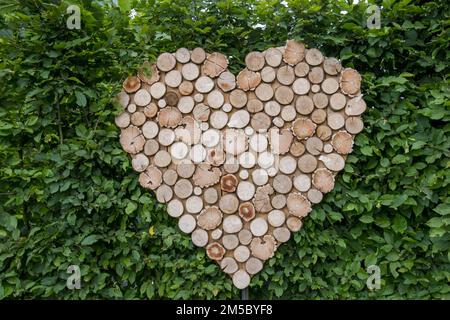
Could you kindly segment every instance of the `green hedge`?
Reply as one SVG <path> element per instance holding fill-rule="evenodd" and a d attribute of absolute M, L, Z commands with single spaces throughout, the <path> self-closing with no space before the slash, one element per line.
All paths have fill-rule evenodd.
<path fill-rule="evenodd" d="M 9 1 L 1 6 L 0 31 L 0 298 L 55 298 L 59 299 L 100 298 L 150 299 L 155 298 L 240 298 L 240 291 L 232 286 L 230 279 L 177 229 L 176 223 L 150 193 L 139 186 L 137 174 L 131 169 L 130 160 L 120 147 L 114 116 L 119 110 L 111 102 L 127 75 L 135 73 L 138 65 L 146 59 L 154 59 L 160 52 L 199 46 L 229 54 L 232 71 L 240 70 L 247 52 L 282 45 L 289 38 L 298 39 L 328 55 L 340 58 L 345 66 L 356 68 L 364 77 L 363 91 L 369 107 L 364 116 L 365 130 L 357 136 L 354 154 L 350 155 L 344 171 L 338 175 L 336 186 L 305 220 L 304 228 L 280 248 L 261 273 L 251 281 L 250 298 L 319 299 L 337 299 L 450 298 L 449 230 L 450 207 L 449 8 L 448 1 L 382 1 L 381 29 L 367 29 L 367 3 L 337 0 L 321 1 L 287 0 L 288 7 L 275 0 L 205 1 L 198 0 L 118 1 L 120 8 L 109 1 L 29 1 Z M 81 6 L 81 30 L 66 29 L 67 5 L 75 3 Z M 67 267 L 74 264 L 82 268 L 81 290 L 66 289 Z M 366 288 L 367 267 L 373 263 L 381 268 L 381 289 L 372 291 Z M 133 20 L 127 16 L 132 6 L 139 15 Z"/>

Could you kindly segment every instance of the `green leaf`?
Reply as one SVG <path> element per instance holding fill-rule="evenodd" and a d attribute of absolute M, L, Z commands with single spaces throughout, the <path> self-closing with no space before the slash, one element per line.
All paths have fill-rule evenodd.
<path fill-rule="evenodd" d="M 77 106 L 78 105 L 82 107 L 85 107 L 87 103 L 87 101 L 85 95 L 81 92 L 77 91 L 75 93 Z"/>
<path fill-rule="evenodd" d="M 96 235 L 90 235 L 83 239 L 83 242 L 82 240 L 81 245 L 89 245 L 93 244 L 98 241 L 98 236 Z"/>

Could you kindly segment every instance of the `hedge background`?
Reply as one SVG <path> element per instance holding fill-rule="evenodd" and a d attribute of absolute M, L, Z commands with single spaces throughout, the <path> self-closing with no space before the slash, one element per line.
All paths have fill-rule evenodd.
<path fill-rule="evenodd" d="M 345 66 L 356 68 L 364 77 L 363 91 L 369 107 L 364 117 L 366 128 L 357 138 L 355 149 L 342 173 L 338 175 L 336 187 L 308 217 L 302 230 L 281 247 L 251 284 L 250 298 L 317 299 L 340 299 L 450 298 L 449 230 L 450 210 L 449 6 L 447 1 L 382 0 L 381 29 L 366 28 L 367 4 L 338 0 L 286 0 L 287 6 L 275 0 L 118 1 L 119 5 L 106 1 L 2 1 L 0 23 L 0 298 L 55 298 L 59 299 L 100 298 L 150 299 L 157 298 L 240 298 L 240 291 L 233 287 L 229 278 L 177 229 L 176 221 L 168 216 L 150 193 L 139 186 L 137 174 L 132 171 L 128 157 L 119 144 L 119 130 L 113 122 L 118 109 L 111 101 L 127 75 L 135 73 L 138 65 L 146 59 L 154 59 L 160 52 L 199 46 L 231 55 L 231 71 L 240 70 L 247 52 L 282 45 L 289 38 L 294 38 L 342 60 Z M 66 289 L 67 266 L 80 264 L 82 275 L 81 290 Z M 81 30 L 66 29 L 67 8 L 70 3 L 81 6 Z M 381 266 L 381 290 L 368 291 L 366 267 L 372 264 Z M 138 14 L 134 20 L 128 17 L 129 8 L 135 8 Z"/>

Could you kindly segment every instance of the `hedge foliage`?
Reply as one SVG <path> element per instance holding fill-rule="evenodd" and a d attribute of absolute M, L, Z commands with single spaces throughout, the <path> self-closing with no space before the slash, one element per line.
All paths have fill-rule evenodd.
<path fill-rule="evenodd" d="M 0 31 L 0 298 L 55 298 L 59 299 L 100 298 L 150 299 L 157 298 L 240 298 L 240 291 L 233 287 L 229 278 L 178 230 L 176 223 L 150 193 L 139 186 L 137 174 L 131 169 L 130 160 L 119 144 L 119 131 L 113 122 L 118 110 L 111 101 L 127 75 L 135 73 L 141 61 L 155 58 L 160 52 L 199 46 L 229 54 L 232 71 L 238 72 L 248 51 L 283 45 L 286 39 L 293 38 L 341 59 L 344 65 L 358 69 L 364 78 L 363 91 L 369 107 L 364 117 L 366 128 L 356 139 L 355 149 L 335 187 L 305 220 L 304 228 L 280 248 L 261 273 L 251 281 L 250 298 L 319 299 L 338 299 L 450 298 L 449 230 L 450 210 L 449 5 L 447 1 L 384 0 L 378 3 L 382 8 L 380 29 L 367 29 L 367 3 L 338 0 L 288 0 L 282 3 L 276 0 L 177 0 L 121 1 L 75 1 L 27 0 L 9 2 L 1 6 Z M 81 7 L 81 30 L 66 29 L 67 6 L 76 3 Z M 381 267 L 381 289 L 372 291 L 366 288 L 367 267 L 373 263 Z M 68 265 L 79 265 L 82 273 L 81 290 L 66 289 Z M 128 17 L 129 8 L 135 8 L 138 14 L 133 20 Z"/>

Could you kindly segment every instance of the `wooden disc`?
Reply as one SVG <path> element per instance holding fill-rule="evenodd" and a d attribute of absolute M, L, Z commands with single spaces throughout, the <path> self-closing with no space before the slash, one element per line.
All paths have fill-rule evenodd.
<path fill-rule="evenodd" d="M 338 153 L 343 154 L 347 154 L 351 153 L 353 145 L 353 137 L 348 132 L 344 131 L 340 131 L 336 133 L 333 136 L 331 143 L 333 147 Z"/>
<path fill-rule="evenodd" d="M 198 226 L 206 230 L 212 230 L 219 226 L 221 224 L 222 220 L 222 214 L 220 210 L 215 206 L 211 206 L 213 207 L 207 207 L 204 209 L 202 211 L 198 216 L 197 220 Z"/>
<path fill-rule="evenodd" d="M 291 174 L 296 170 L 297 166 L 297 161 L 292 157 L 288 155 L 289 156 L 285 156 L 280 159 L 279 166 L 280 171 L 285 174 Z M 308 141 L 313 138 L 311 138 L 306 141 Z"/>
<path fill-rule="evenodd" d="M 348 101 L 345 109 L 345 113 L 349 116 L 356 116 L 360 115 L 365 111 L 367 106 L 366 105 L 365 101 L 362 99 L 362 95 L 360 95 Z"/>
<path fill-rule="evenodd" d="M 236 108 L 241 108 L 245 106 L 247 102 L 247 95 L 244 91 L 239 89 L 232 90 L 229 96 L 229 100 L 232 106 L 233 106 Z"/>
<path fill-rule="evenodd" d="M 287 65 L 280 67 L 277 71 L 277 76 L 276 74 L 277 79 L 281 84 L 286 85 L 290 85 L 294 82 L 295 78 L 295 75 L 294 70 L 291 66 Z"/>
<path fill-rule="evenodd" d="M 306 192 L 310 189 L 311 185 L 311 179 L 309 175 L 304 174 L 300 174 L 294 178 L 294 186 L 297 190 L 302 192 Z"/>
<path fill-rule="evenodd" d="M 292 124 L 292 130 L 295 136 L 299 139 L 304 139 L 309 137 L 313 135 L 315 131 L 316 126 L 317 125 L 310 120 L 311 119 L 303 118 L 297 118 Z"/>
<path fill-rule="evenodd" d="M 261 76 L 259 72 L 255 72 L 246 68 L 240 72 L 237 77 L 236 81 L 239 88 L 245 91 L 252 90 L 254 90 L 261 82 Z"/>
<path fill-rule="evenodd" d="M 290 239 L 291 233 L 288 228 L 284 227 L 278 227 L 280 228 L 275 228 L 273 231 L 273 235 L 276 240 L 281 243 L 287 242 Z"/>
<path fill-rule="evenodd" d="M 193 174 L 195 170 L 195 166 L 193 163 L 189 162 L 182 162 L 178 164 L 176 170 L 178 174 L 181 178 L 190 178 Z"/>
<path fill-rule="evenodd" d="M 223 257 L 226 251 L 223 247 L 222 245 L 217 242 L 214 242 L 207 245 L 206 250 L 207 254 L 210 259 L 220 261 Z"/>
<path fill-rule="evenodd" d="M 171 70 L 175 67 L 176 63 L 176 60 L 174 56 L 170 53 L 162 53 L 162 54 L 158 56 L 156 63 L 158 69 L 164 72 L 167 72 Z"/>
<path fill-rule="evenodd" d="M 146 170 L 139 175 L 139 181 L 142 187 L 154 190 L 158 188 L 161 184 L 162 182 L 162 175 L 161 171 L 157 168 L 153 166 L 149 166 Z"/>
<path fill-rule="evenodd" d="M 172 188 L 164 184 L 162 184 L 156 191 L 156 198 L 158 202 L 162 203 L 166 203 L 172 199 L 173 195 L 173 193 Z"/>
<path fill-rule="evenodd" d="M 221 73 L 217 81 L 218 86 L 225 92 L 227 92 L 233 90 L 236 86 L 236 81 L 235 77 L 231 72 L 227 71 Z"/>
<path fill-rule="evenodd" d="M 239 270 L 235 273 L 234 273 L 232 278 L 234 286 L 239 289 L 243 289 L 247 287 L 250 283 L 250 277 L 246 271 L 242 270 Z"/>
<path fill-rule="evenodd" d="M 241 245 L 236 248 L 233 253 L 235 259 L 239 262 L 243 262 L 247 261 L 250 256 L 250 251 L 247 246 L 243 246 Z"/>
<path fill-rule="evenodd" d="M 327 112 L 323 109 L 315 109 L 313 113 L 311 115 L 311 119 L 314 123 L 319 124 L 323 123 L 326 119 L 327 115 Z"/>
<path fill-rule="evenodd" d="M 126 92 L 122 91 L 116 96 L 116 101 L 124 108 L 126 108 L 129 103 L 130 99 L 129 95 Z M 136 83 L 138 83 L 137 80 Z"/>
<path fill-rule="evenodd" d="M 168 214 L 172 217 L 180 217 L 183 213 L 184 211 L 183 204 L 180 200 L 176 199 L 174 199 L 170 201 L 167 206 L 167 210 Z"/>
<path fill-rule="evenodd" d="M 313 67 L 308 74 L 308 79 L 309 79 L 311 83 L 316 84 L 320 83 L 323 81 L 324 77 L 324 73 L 322 68 L 320 67 Z"/>
<path fill-rule="evenodd" d="M 186 80 L 191 81 L 197 79 L 200 73 L 199 67 L 196 64 L 192 63 L 188 63 L 184 65 L 183 64 L 181 71 L 182 75 Z"/>
<path fill-rule="evenodd" d="M 127 152 L 131 154 L 135 154 L 139 152 L 143 149 L 145 143 L 145 139 L 143 135 L 141 134 L 141 130 L 137 127 L 132 125 L 122 130 L 121 131 L 120 138 L 120 142 L 123 149 Z"/>
<path fill-rule="evenodd" d="M 184 81 L 179 85 L 178 89 L 181 95 L 186 96 L 191 95 L 194 89 L 194 86 L 192 82 L 188 81 Z"/>
<path fill-rule="evenodd" d="M 165 171 L 163 175 L 163 179 L 164 183 L 165 183 L 170 186 L 173 186 L 176 182 L 178 178 L 178 175 L 175 170 L 171 169 L 169 169 Z"/>
<path fill-rule="evenodd" d="M 175 53 L 175 57 L 178 62 L 183 63 L 187 63 L 190 59 L 190 53 L 188 49 L 184 48 L 179 48 Z"/>
<path fill-rule="evenodd" d="M 311 208 L 311 204 L 308 199 L 299 193 L 292 193 L 288 195 L 287 202 L 287 206 L 289 213 L 295 216 L 300 217 L 304 217 L 312 210 Z"/>
<path fill-rule="evenodd" d="M 328 104 L 328 96 L 323 93 L 319 92 L 319 93 L 314 94 L 312 99 L 316 107 L 321 109 L 325 108 Z"/>
<path fill-rule="evenodd" d="M 273 197 L 271 201 L 272 206 L 276 209 L 281 209 L 285 207 L 286 205 L 286 197 L 283 195 L 277 195 Z"/>
<path fill-rule="evenodd" d="M 201 197 L 197 196 L 190 196 L 185 203 L 186 211 L 192 214 L 196 214 L 200 212 L 203 208 L 203 201 Z"/>
<path fill-rule="evenodd" d="M 320 191 L 324 193 L 330 192 L 334 187 L 334 177 L 332 173 L 327 169 L 323 168 L 321 169 L 317 169 L 313 174 L 312 184 Z"/>
<path fill-rule="evenodd" d="M 235 194 L 230 193 L 222 196 L 219 201 L 219 207 L 222 212 L 228 214 L 232 214 L 236 212 L 237 212 L 239 205 L 239 201 L 236 196 Z"/>
<path fill-rule="evenodd" d="M 273 82 L 274 81 L 276 77 L 276 73 L 275 69 L 269 66 L 267 66 L 263 68 L 260 73 L 261 73 L 261 77 L 262 81 L 269 83 Z"/>
<path fill-rule="evenodd" d="M 305 47 L 303 43 L 300 43 L 293 40 L 288 40 L 284 49 L 283 59 L 287 64 L 291 65 L 295 65 L 305 58 Z"/>
<path fill-rule="evenodd" d="M 223 220 L 223 224 L 222 224 L 224 232 L 230 233 L 230 234 L 239 232 L 242 228 L 243 227 L 242 222 L 242 220 L 236 215 L 227 215 Z"/>
<path fill-rule="evenodd" d="M 252 113 L 256 113 L 262 111 L 264 106 L 263 102 L 262 102 L 258 99 L 250 99 L 247 103 L 247 110 Z"/>
<path fill-rule="evenodd" d="M 157 82 L 153 84 L 152 85 L 150 88 L 150 93 L 153 98 L 158 99 L 162 98 L 166 92 L 166 87 L 164 83 L 160 82 Z"/>
<path fill-rule="evenodd" d="M 129 76 L 123 83 L 123 87 L 126 92 L 131 93 L 136 92 L 141 86 L 141 82 L 139 78 L 135 76 Z M 123 102 L 125 101 L 124 95 L 121 95 L 120 100 L 118 101 Z"/>
<path fill-rule="evenodd" d="M 296 232 L 300 230 L 302 225 L 301 219 L 298 218 L 294 216 L 291 216 L 287 219 L 286 223 L 287 227 L 293 232 Z"/>
<path fill-rule="evenodd" d="M 291 191 L 292 187 L 292 181 L 290 177 L 285 175 L 279 174 L 274 177 L 273 182 L 273 187 L 277 192 L 282 194 L 286 194 Z"/>
<path fill-rule="evenodd" d="M 254 51 L 255 52 L 250 52 L 245 58 L 245 63 L 248 69 L 252 71 L 258 71 L 262 69 L 264 67 L 265 63 L 265 58 L 263 53 Z"/>
<path fill-rule="evenodd" d="M 268 65 L 272 67 L 278 67 L 281 63 L 283 57 L 281 52 L 277 49 L 275 48 L 270 48 L 265 51 L 265 59 Z"/>
<path fill-rule="evenodd" d="M 172 70 L 165 75 L 164 80 L 167 86 L 171 87 L 176 88 L 181 84 L 182 78 L 180 71 L 176 70 Z"/>
<path fill-rule="evenodd" d="M 203 63 L 206 58 L 206 53 L 203 48 L 198 47 L 194 49 L 191 54 L 191 59 L 193 63 L 199 64 Z"/>
<path fill-rule="evenodd" d="M 307 50 L 305 55 L 305 59 L 308 64 L 312 66 L 315 66 L 319 65 L 323 62 L 324 58 L 322 54 L 318 49 L 313 48 L 308 50 Z"/>
<path fill-rule="evenodd" d="M 245 229 L 242 229 L 238 234 L 239 242 L 244 245 L 246 245 L 250 244 L 251 240 L 253 239 L 253 235 L 252 234 L 249 230 Z"/>
<path fill-rule="evenodd" d="M 318 155 L 322 152 L 323 148 L 323 144 L 322 140 L 317 137 L 311 137 L 306 140 L 306 149 L 310 154 L 314 155 Z"/>
<path fill-rule="evenodd" d="M 262 101 L 266 101 L 271 100 L 274 94 L 274 91 L 271 85 L 265 83 L 262 83 L 255 89 L 255 93 L 258 98 Z M 231 101 L 231 96 L 230 99 Z"/>
<path fill-rule="evenodd" d="M 195 88 L 198 92 L 203 93 L 207 93 L 211 91 L 213 89 L 214 85 L 214 81 L 209 77 L 206 76 L 202 76 L 198 78 L 195 83 Z"/>
<path fill-rule="evenodd" d="M 289 151 L 293 156 L 298 157 L 302 155 L 305 151 L 305 147 L 304 144 L 299 141 L 293 141 L 293 143 L 292 143 Z"/>
<path fill-rule="evenodd" d="M 264 261 L 272 257 L 273 256 L 276 249 L 276 243 L 274 238 L 270 235 L 266 235 L 262 238 L 254 238 L 251 243 L 250 246 L 252 255 L 257 258 Z"/>
<path fill-rule="evenodd" d="M 216 77 L 221 73 L 227 69 L 228 65 L 228 61 L 225 55 L 221 53 L 215 52 L 214 53 L 208 54 L 202 68 L 202 72 L 208 76 L 212 77 Z"/>
<path fill-rule="evenodd" d="M 146 120 L 146 117 L 144 113 L 139 111 L 132 114 L 130 120 L 132 124 L 136 126 L 140 126 L 144 124 Z"/>
<path fill-rule="evenodd" d="M 256 237 L 262 236 L 267 233 L 268 229 L 268 225 L 267 221 L 263 218 L 256 218 L 252 220 L 250 224 L 250 230 L 254 236 L 258 236 Z"/>
<path fill-rule="evenodd" d="M 197 229 L 193 231 L 191 237 L 193 244 L 197 246 L 198 247 L 203 247 L 207 245 L 209 236 L 208 237 L 208 233 L 205 230 L 201 229 Z"/>
<path fill-rule="evenodd" d="M 231 257 L 224 257 L 221 262 L 220 265 L 222 271 L 228 274 L 234 274 L 238 269 L 238 265 L 235 260 Z"/>
<path fill-rule="evenodd" d="M 336 78 L 331 77 L 324 80 L 321 86 L 323 91 L 328 94 L 332 94 L 336 92 L 339 88 L 339 84 Z"/>
<path fill-rule="evenodd" d="M 270 211 L 267 218 L 270 225 L 274 227 L 279 227 L 283 225 L 285 221 L 285 214 L 283 211 L 279 210 L 273 210 L 271 211 Z"/>
<path fill-rule="evenodd" d="M 211 235 L 212 239 L 216 240 L 220 239 L 223 233 L 222 229 L 219 228 L 214 230 L 211 233 Z"/>
<path fill-rule="evenodd" d="M 340 62 L 335 58 L 328 58 L 324 60 L 323 67 L 326 73 L 330 75 L 336 75 L 340 72 L 342 68 Z"/>
<path fill-rule="evenodd" d="M 148 158 L 145 154 L 141 153 L 139 153 L 132 157 L 132 166 L 135 171 L 140 172 L 144 171 L 149 165 L 150 163 Z"/>
<path fill-rule="evenodd" d="M 254 257 L 250 257 L 246 262 L 245 267 L 246 271 L 250 274 L 252 275 L 256 274 L 261 271 L 263 267 L 263 263 L 258 259 Z"/>
<path fill-rule="evenodd" d="M 222 237 L 222 243 L 224 247 L 228 250 L 232 250 L 239 246 L 239 240 L 237 236 L 233 234 L 227 234 Z"/>
<path fill-rule="evenodd" d="M 316 204 L 321 202 L 323 198 L 323 194 L 319 190 L 312 188 L 308 191 L 307 196 L 311 203 L 312 203 Z"/>
<path fill-rule="evenodd" d="M 301 62 L 297 64 L 294 69 L 294 72 L 297 77 L 305 77 L 309 72 L 309 65 L 305 62 Z"/>
<path fill-rule="evenodd" d="M 310 83 L 307 79 L 303 78 L 299 78 L 295 80 L 292 86 L 293 91 L 297 94 L 299 95 L 303 95 L 308 93 L 310 89 Z"/>
<path fill-rule="evenodd" d="M 331 154 L 321 155 L 319 158 L 328 169 L 334 171 L 338 171 L 342 170 L 345 166 L 345 162 L 344 158 L 340 155 L 336 153 L 329 153 Z"/>
<path fill-rule="evenodd" d="M 269 177 L 266 170 L 262 169 L 257 169 L 252 172 L 252 179 L 253 183 L 259 186 L 265 185 L 268 182 L 269 178 Z"/>
<path fill-rule="evenodd" d="M 294 93 L 290 87 L 284 86 L 279 86 L 275 91 L 275 99 L 280 103 L 284 105 L 286 105 L 292 102 L 294 97 Z"/>
<path fill-rule="evenodd" d="M 305 154 L 300 157 L 298 161 L 298 166 L 301 172 L 302 171 L 304 173 L 310 173 L 314 171 L 316 169 L 317 165 L 317 161 L 316 157 L 315 157 L 310 154 Z"/>
<path fill-rule="evenodd" d="M 174 191 L 178 198 L 183 199 L 185 199 L 192 195 L 193 190 L 193 187 L 190 181 L 186 179 L 181 179 L 179 180 L 178 180 L 174 187 Z"/>
<path fill-rule="evenodd" d="M 350 68 L 345 68 L 347 69 L 342 70 L 339 82 L 340 82 L 340 87 L 343 93 L 348 95 L 352 97 L 359 94 L 362 79 L 359 73 L 355 70 Z"/>
<path fill-rule="evenodd" d="M 159 149 L 159 145 L 157 141 L 152 139 L 150 139 L 146 141 L 144 148 L 144 153 L 149 156 L 156 154 L 156 153 Z"/>
<path fill-rule="evenodd" d="M 298 113 L 299 113 L 302 115 L 307 115 L 311 113 L 314 109 L 314 104 L 312 99 L 308 96 L 304 95 L 305 96 L 299 96 L 296 101 L 295 103 L 295 107 Z"/>
<path fill-rule="evenodd" d="M 125 128 L 129 126 L 130 122 L 130 114 L 127 112 L 122 112 L 121 114 L 116 117 L 115 118 L 115 123 L 118 127 L 123 128 Z"/>
<path fill-rule="evenodd" d="M 136 112 L 137 108 L 137 106 L 133 103 L 132 103 L 128 105 L 127 110 L 129 113 L 133 113 Z"/>
<path fill-rule="evenodd" d="M 210 123 L 213 128 L 218 129 L 222 129 L 228 122 L 228 116 L 225 112 L 218 110 L 220 111 L 215 111 L 211 114 L 210 119 Z"/>
<path fill-rule="evenodd" d="M 255 194 L 255 187 L 251 182 L 245 181 L 240 181 L 238 185 L 236 193 L 240 200 L 245 201 L 251 200 L 252 199 L 254 194 Z"/>
<path fill-rule="evenodd" d="M 296 112 L 295 108 L 291 105 L 286 105 L 288 106 L 284 106 L 281 111 L 281 118 L 285 121 L 293 121 L 296 117 Z"/>
<path fill-rule="evenodd" d="M 187 214 L 184 214 L 184 215 L 180 217 L 178 223 L 179 229 L 183 232 L 188 234 L 192 232 L 196 227 L 196 222 L 195 218 L 191 215 Z"/>
<path fill-rule="evenodd" d="M 204 191 L 203 195 L 205 202 L 209 204 L 213 204 L 217 202 L 218 198 L 218 193 L 216 189 L 214 188 L 209 188 Z"/>
<path fill-rule="evenodd" d="M 322 141 L 326 141 L 331 137 L 332 131 L 328 126 L 324 125 L 320 125 L 316 130 L 316 134 Z"/>
<path fill-rule="evenodd" d="M 262 112 L 257 112 L 259 113 L 254 114 L 251 119 L 251 126 L 257 133 L 261 130 L 268 130 L 271 125 L 271 118 L 266 114 Z"/>
<path fill-rule="evenodd" d="M 149 104 L 151 100 L 151 97 L 149 92 L 145 89 L 139 89 L 135 94 L 133 100 L 134 98 L 134 103 L 138 106 L 145 106 Z"/>
<path fill-rule="evenodd" d="M 348 117 L 345 122 L 345 128 L 349 133 L 353 134 L 357 134 L 363 130 L 363 123 L 360 117 Z"/>
<path fill-rule="evenodd" d="M 340 113 L 334 112 L 330 112 L 327 117 L 327 123 L 330 128 L 334 130 L 337 130 L 345 126 L 345 119 L 343 115 Z"/>

